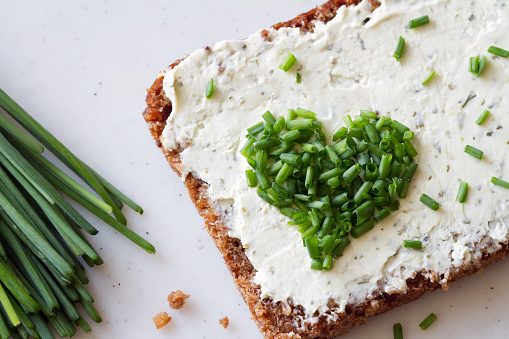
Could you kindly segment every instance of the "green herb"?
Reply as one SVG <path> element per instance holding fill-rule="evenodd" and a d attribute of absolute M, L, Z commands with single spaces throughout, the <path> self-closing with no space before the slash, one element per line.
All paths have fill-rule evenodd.
<path fill-rule="evenodd" d="M 480 58 L 478 57 L 470 57 L 469 62 L 469 69 L 468 67 L 469 72 L 475 73 L 477 74 L 479 69 L 480 63 Z"/>
<path fill-rule="evenodd" d="M 477 72 L 477 77 L 480 77 L 481 73 L 485 66 L 487 61 L 487 57 L 483 55 L 480 60 L 479 65 Z"/>
<path fill-rule="evenodd" d="M 490 112 L 488 110 L 484 110 L 481 114 L 477 119 L 475 122 L 477 125 L 481 125 L 485 120 L 488 116 Z"/>
<path fill-rule="evenodd" d="M 437 202 L 427 195 L 423 193 L 420 198 L 420 201 L 424 204 L 430 208 L 435 211 L 438 210 L 439 206 L 440 206 L 438 202 Z"/>
<path fill-rule="evenodd" d="M 286 117 L 275 118 L 269 111 L 263 114 L 263 129 L 258 123 L 248 129 L 247 141 L 240 151 L 254 169 L 246 170 L 246 179 L 249 187 L 257 187 L 257 196 L 279 209 L 281 213 L 291 219 L 289 224 L 294 225 L 301 234 L 311 260 L 311 269 L 328 270 L 332 268 L 334 259 L 339 257 L 350 242 L 348 235 L 357 239 L 398 208 L 397 198 L 406 196 L 410 181 L 418 166 L 412 162 L 417 153 L 411 142 L 414 136 L 408 127 L 397 121 L 378 116 L 374 111 L 364 110 L 354 117 L 344 116 L 344 122 L 349 127 L 341 127 L 334 135 L 335 143 L 331 145 L 326 144 L 321 122 L 316 121 L 316 113 L 302 108 L 289 109 Z M 380 131 L 376 127 L 381 119 Z M 281 123 L 281 129 L 275 127 Z"/>
<path fill-rule="evenodd" d="M 396 48 L 394 54 L 394 56 L 397 61 L 401 61 L 400 60 L 402 56 L 405 45 L 405 41 L 403 37 L 399 36 Z"/>
<path fill-rule="evenodd" d="M 403 245 L 406 248 L 418 249 L 422 249 L 422 242 L 417 240 L 404 240 Z"/>
<path fill-rule="evenodd" d="M 470 145 L 466 145 L 465 148 L 464 152 L 478 159 L 482 159 L 483 155 L 483 152 L 480 150 Z"/>
<path fill-rule="evenodd" d="M 491 180 L 492 183 L 499 186 L 509 189 L 509 182 L 503 180 L 495 177 L 492 177 Z"/>
<path fill-rule="evenodd" d="M 394 339 L 403 339 L 403 334 L 402 325 L 399 323 L 397 323 L 393 325 L 393 331 Z"/>
<path fill-rule="evenodd" d="M 411 20 L 409 23 L 409 28 L 413 29 L 429 23 L 429 19 L 428 15 L 427 15 Z"/>
<path fill-rule="evenodd" d="M 296 74 L 296 81 L 297 83 L 301 83 L 302 80 L 301 75 L 298 71 Z"/>
<path fill-rule="evenodd" d="M 295 56 L 291 53 L 289 53 L 285 58 L 279 67 L 282 70 L 286 72 L 294 65 L 297 60 Z"/>
<path fill-rule="evenodd" d="M 426 330 L 428 328 L 437 320 L 437 316 L 433 313 L 430 314 L 430 315 L 419 324 L 419 326 L 422 330 Z"/>
<path fill-rule="evenodd" d="M 53 334 L 47 323 L 51 324 L 59 335 L 72 336 L 76 331 L 73 321 L 89 332 L 90 327 L 82 317 L 74 304 L 79 301 L 87 313 L 91 314 L 94 321 L 100 321 L 100 317 L 92 304 L 94 299 L 84 286 L 89 282 L 78 256 L 91 266 L 103 264 L 102 259 L 83 235 L 82 230 L 94 235 L 98 231 L 63 197 L 62 193 L 70 197 L 149 253 L 156 252 L 152 245 L 124 225 L 126 220 L 119 208 L 123 202 L 141 214 L 144 210 L 80 160 L 0 89 L 0 106 L 40 142 L 100 195 L 102 200 L 92 194 L 62 170 L 40 154 L 43 147 L 4 117 L 0 115 L 0 207 L 0 263 L 0 305 L 3 311 L 0 315 L 0 338 L 15 337 L 17 332 L 24 337 L 52 338 Z"/>
<path fill-rule="evenodd" d="M 423 86 L 427 84 L 436 73 L 435 70 L 431 70 L 430 72 L 425 78 L 422 82 L 422 84 Z"/>
<path fill-rule="evenodd" d="M 488 49 L 488 52 L 493 54 L 499 56 L 506 58 L 509 57 L 509 51 L 503 49 L 498 47 L 492 46 L 491 45 Z"/>
<path fill-rule="evenodd" d="M 468 188 L 468 183 L 460 180 L 460 184 L 456 200 L 461 203 L 463 203 L 467 200 L 466 199 Z"/>
<path fill-rule="evenodd" d="M 208 82 L 206 86 L 206 98 L 209 99 L 212 97 L 214 89 L 214 83 L 212 77 Z"/>

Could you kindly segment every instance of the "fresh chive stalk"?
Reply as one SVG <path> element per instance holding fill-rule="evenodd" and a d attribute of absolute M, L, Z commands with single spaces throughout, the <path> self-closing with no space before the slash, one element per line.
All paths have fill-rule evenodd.
<path fill-rule="evenodd" d="M 79 255 L 91 266 L 104 262 L 82 234 L 81 228 L 92 234 L 98 233 L 95 228 L 65 200 L 59 191 L 75 200 L 149 253 L 156 252 L 152 245 L 125 226 L 125 218 L 119 210 L 123 203 L 142 214 L 142 208 L 80 160 L 0 89 L 0 106 L 39 141 L 99 194 L 101 200 L 40 154 L 44 148 L 0 114 L 0 206 L 0 289 L 0 300 L 2 311 L 0 315 L 0 338 L 13 337 L 55 338 L 47 324 L 50 323 L 60 336 L 73 336 L 76 330 L 73 320 L 86 331 L 90 331 L 90 327 L 79 313 L 74 303 L 79 302 L 94 321 L 100 321 L 100 317 L 92 304 L 94 300 L 84 285 L 89 282 L 82 265 L 78 260 Z M 250 156 L 255 152 L 252 140 L 245 155 Z M 265 152 L 263 149 L 260 167 L 263 164 Z M 259 130 L 250 132 L 256 135 L 264 129 Z M 9 332 L 9 326 L 18 326 Z M 275 128 L 284 123 L 284 119 Z"/>
<path fill-rule="evenodd" d="M 485 66 L 487 61 L 487 57 L 483 55 L 480 60 L 479 65 L 477 72 L 477 77 L 481 77 L 480 76 Z"/>
<path fill-rule="evenodd" d="M 493 177 L 492 176 L 491 181 L 492 183 L 499 186 L 503 187 L 507 189 L 509 189 L 509 182 L 503 180 L 499 178 Z"/>
<path fill-rule="evenodd" d="M 397 323 L 393 325 L 393 331 L 394 339 L 403 339 L 403 332 L 401 323 Z"/>

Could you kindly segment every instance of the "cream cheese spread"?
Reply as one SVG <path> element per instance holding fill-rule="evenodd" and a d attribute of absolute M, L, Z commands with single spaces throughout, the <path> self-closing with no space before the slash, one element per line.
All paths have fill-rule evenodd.
<path fill-rule="evenodd" d="M 181 154 L 183 178 L 190 172 L 209 184 L 208 193 L 220 211 L 228 211 L 225 222 L 231 228 L 230 235 L 241 240 L 248 257 L 256 269 L 255 282 L 261 286 L 262 297 L 285 301 L 291 298 L 295 303 L 303 305 L 309 314 L 326 311 L 329 299 L 334 298 L 342 312 L 347 304 L 361 301 L 380 290 L 390 293 L 407 291 L 406 280 L 421 272 L 445 284 L 451 270 L 481 258 L 479 244 L 485 244 L 491 252 L 509 240 L 509 191 L 489 183 L 492 175 L 509 181 L 509 134 L 509 60 L 487 53 L 490 44 L 509 50 L 509 7 L 505 1 L 386 0 L 373 12 L 367 0 L 355 7 L 341 7 L 334 19 L 326 24 L 317 22 L 313 33 L 304 34 L 293 28 L 270 29 L 266 38 L 259 31 L 243 41 L 223 41 L 208 49 L 197 50 L 164 76 L 164 91 L 174 106 L 163 134 L 164 146 L 169 149 L 185 148 Z M 261 120 L 261 115 L 268 110 L 277 117 L 296 107 L 302 107 L 317 113 L 330 142 L 331 136 L 341 125 L 345 114 L 356 115 L 360 109 L 371 109 L 398 120 L 415 131 L 414 145 L 418 152 L 418 169 L 411 184 L 407 198 L 401 200 L 401 207 L 360 238 L 352 241 L 331 271 L 313 271 L 299 232 L 287 224 L 288 218 L 258 197 L 255 189 L 247 187 L 244 171 L 250 167 L 239 151 L 245 141 L 246 129 Z M 487 55 L 488 61 L 480 77 L 468 72 L 469 57 Z M 469 183 L 468 200 L 463 204 L 455 201 L 460 179 Z M 440 209 L 434 212 L 418 200 L 423 192 L 440 202 Z M 298 61 L 287 73 L 277 68 L 288 53 L 293 53 Z M 401 61 L 396 61 L 393 55 L 399 35 L 405 38 L 406 46 Z M 430 24 L 414 29 L 408 29 L 408 21 L 429 14 Z M 463 152 L 467 144 L 483 150 L 484 156 L 481 161 Z M 402 246 L 404 239 L 422 240 L 423 250 L 408 249 Z M 215 88 L 212 99 L 205 99 L 205 87 L 210 78 L 214 79 Z M 490 109 L 490 115 L 481 127 L 473 123 L 484 109 Z M 420 84 L 432 69 L 437 73 L 426 86 Z M 296 83 L 296 71 L 302 75 L 302 83 Z"/>

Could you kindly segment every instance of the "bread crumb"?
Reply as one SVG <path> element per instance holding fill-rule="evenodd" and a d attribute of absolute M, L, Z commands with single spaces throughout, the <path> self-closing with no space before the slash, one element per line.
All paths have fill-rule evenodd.
<path fill-rule="evenodd" d="M 219 321 L 219 323 L 224 327 L 222 328 L 227 328 L 229 324 L 229 318 L 226 316 L 222 318 Z"/>
<path fill-rule="evenodd" d="M 186 294 L 179 290 L 172 292 L 168 296 L 168 300 L 169 304 L 172 309 L 181 309 L 184 305 L 186 301 L 186 300 L 191 296 Z"/>
<path fill-rule="evenodd" d="M 170 322 L 171 318 L 166 312 L 160 312 L 162 313 L 158 313 L 153 319 L 155 325 L 158 330 Z"/>

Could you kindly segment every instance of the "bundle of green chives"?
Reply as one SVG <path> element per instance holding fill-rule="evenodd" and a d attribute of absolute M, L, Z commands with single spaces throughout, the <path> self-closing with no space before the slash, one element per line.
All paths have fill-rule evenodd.
<path fill-rule="evenodd" d="M 257 194 L 270 204 L 279 208 L 281 213 L 291 218 L 288 224 L 295 225 L 302 235 L 303 242 L 309 253 L 312 270 L 331 270 L 334 259 L 339 257 L 352 240 L 349 236 L 355 239 L 372 229 L 375 222 L 379 222 L 399 207 L 398 198 L 405 198 L 412 178 L 417 168 L 413 160 L 417 153 L 411 142 L 415 135 L 404 124 L 386 117 L 378 117 L 374 111 L 363 111 L 352 119 L 348 114 L 344 119 L 346 127 L 341 127 L 333 136 L 334 145 L 328 145 L 320 123 L 316 119 L 316 113 L 300 108 L 289 110 L 287 118 L 281 117 L 277 119 L 268 111 L 262 115 L 263 121 L 247 129 L 247 140 L 240 152 L 247 160 L 252 169 L 245 171 L 248 187 L 257 187 Z"/>
<path fill-rule="evenodd" d="M 101 318 L 93 304 L 94 300 L 84 285 L 89 282 L 79 258 L 80 256 L 89 266 L 100 265 L 103 261 L 84 236 L 82 230 L 95 235 L 98 231 L 63 197 L 62 192 L 82 205 L 150 254 L 156 252 L 152 245 L 125 226 L 126 220 L 120 210 L 123 202 L 138 212 L 144 213 L 140 207 L 80 160 L 0 89 L 0 107 L 36 138 L 40 144 L 0 114 L 0 339 L 15 338 L 55 338 L 48 324 L 53 327 L 60 337 L 72 337 L 78 326 L 89 332 L 91 328 L 75 306 L 78 303 L 93 321 L 100 322 Z M 101 198 L 91 193 L 40 154 L 45 150 L 41 143 L 98 193 Z"/>

